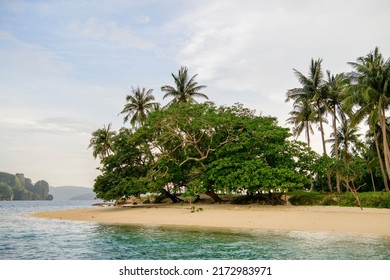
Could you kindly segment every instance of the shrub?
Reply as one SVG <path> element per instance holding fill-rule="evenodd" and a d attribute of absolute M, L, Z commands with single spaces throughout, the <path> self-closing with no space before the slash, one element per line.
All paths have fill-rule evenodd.
<path fill-rule="evenodd" d="M 332 195 L 327 195 L 323 197 L 321 205 L 327 206 L 338 205 L 338 201 L 336 196 Z"/>
<path fill-rule="evenodd" d="M 291 197 L 289 198 L 289 202 L 293 205 L 321 205 L 321 203 L 324 197 L 325 196 L 317 192 L 315 192 L 297 191 L 292 193 Z"/>
<path fill-rule="evenodd" d="M 232 204 L 238 204 L 242 205 L 252 203 L 252 198 L 246 195 L 240 195 L 242 196 L 238 196 L 233 199 Z"/>
<path fill-rule="evenodd" d="M 167 197 L 165 195 L 161 194 L 157 196 L 156 197 L 154 201 L 154 203 L 162 203 L 162 201 Z"/>
<path fill-rule="evenodd" d="M 353 195 L 349 192 L 344 193 L 340 194 L 333 194 L 329 195 L 321 194 L 317 192 L 310 192 L 299 191 L 292 193 L 291 197 L 289 200 L 292 205 L 322 205 L 326 206 L 333 205 L 353 207 L 356 207 L 357 205 L 356 201 Z M 358 194 L 362 207 L 371 208 L 390 208 L 390 193 L 382 192 L 363 192 Z"/>
<path fill-rule="evenodd" d="M 390 208 L 390 193 L 382 192 L 365 192 L 363 193 L 359 193 L 359 198 L 362 205 L 362 207 L 373 208 Z M 345 193 L 339 196 L 339 205 L 342 206 L 356 206 L 356 203 L 354 198 L 351 193 Z"/>

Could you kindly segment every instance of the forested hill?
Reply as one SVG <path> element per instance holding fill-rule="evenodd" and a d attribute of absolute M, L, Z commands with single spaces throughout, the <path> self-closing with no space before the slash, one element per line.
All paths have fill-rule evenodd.
<path fill-rule="evenodd" d="M 24 176 L 24 174 L 18 173 L 14 175 L 4 172 L 0 172 L 0 200 L 52 200 L 53 196 L 49 192 L 49 183 L 43 180 L 40 180 L 33 184 L 31 179 Z"/>

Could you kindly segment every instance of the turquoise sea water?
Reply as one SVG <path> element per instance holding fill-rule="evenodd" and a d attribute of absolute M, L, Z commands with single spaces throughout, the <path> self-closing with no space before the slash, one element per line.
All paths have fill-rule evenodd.
<path fill-rule="evenodd" d="M 244 259 L 273 260 L 297 260 L 301 259 L 312 260 L 362 260 L 366 259 L 377 260 L 390 260 L 390 238 L 371 235 L 351 235 L 327 233 L 318 233 L 250 230 L 223 230 L 189 229 L 152 226 L 133 226 L 103 225 L 98 223 L 44 219 L 31 217 L 29 213 L 44 211 L 77 208 L 90 206 L 94 201 L 0 201 L 0 260 L 120 260 L 129 259 L 148 260 L 153 259 L 157 260 L 194 259 L 202 260 L 213 259 L 225 260 Z"/>

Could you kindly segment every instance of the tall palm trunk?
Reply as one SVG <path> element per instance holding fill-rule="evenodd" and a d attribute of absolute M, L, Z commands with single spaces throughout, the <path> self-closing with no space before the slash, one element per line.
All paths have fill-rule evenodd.
<path fill-rule="evenodd" d="M 326 146 L 325 141 L 324 131 L 322 118 L 320 106 L 320 104 L 317 100 L 317 107 L 319 114 L 319 119 L 322 142 L 323 150 L 323 155 L 326 156 L 327 156 Z M 332 190 L 331 177 L 329 173 L 327 173 L 328 186 L 330 191 L 332 192 Z"/>
<path fill-rule="evenodd" d="M 306 135 L 308 148 L 310 148 L 310 130 L 309 123 L 307 120 L 305 124 L 306 128 Z M 314 187 L 312 175 L 311 171 L 309 171 L 310 183 L 310 191 L 314 190 Z"/>
<path fill-rule="evenodd" d="M 320 105 L 321 104 L 317 103 L 317 108 L 319 111 L 319 119 L 321 135 L 323 150 L 323 155 L 327 155 L 326 147 L 325 142 L 324 130 L 323 126 L 322 115 L 320 113 Z"/>
<path fill-rule="evenodd" d="M 375 183 L 374 176 L 372 171 L 370 167 L 370 174 L 373 187 L 373 191 L 376 192 L 376 188 Z"/>
<path fill-rule="evenodd" d="M 383 163 L 382 156 L 379 148 L 378 137 L 376 132 L 374 129 L 374 140 L 378 157 L 379 162 L 382 176 L 383 178 L 385 188 L 387 192 L 389 192 L 388 177 L 385 170 Z"/>
<path fill-rule="evenodd" d="M 339 159 L 339 154 L 337 134 L 337 118 L 336 105 L 333 110 L 333 120 L 334 138 L 334 152 L 336 161 L 340 160 Z M 336 189 L 338 193 L 341 193 L 340 182 L 340 180 L 338 172 L 336 172 Z"/>
<path fill-rule="evenodd" d="M 387 139 L 387 132 L 386 121 L 385 112 L 385 108 L 382 104 L 380 114 L 380 119 L 382 132 L 383 144 L 383 148 L 385 163 L 388 178 L 390 178 L 390 152 Z M 389 191 L 388 189 L 385 191 Z"/>

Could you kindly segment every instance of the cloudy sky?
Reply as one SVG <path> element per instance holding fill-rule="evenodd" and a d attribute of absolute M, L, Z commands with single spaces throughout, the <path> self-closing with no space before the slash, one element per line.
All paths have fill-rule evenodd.
<path fill-rule="evenodd" d="M 386 58 L 390 56 L 390 0 L 329 0 L 325 1 L 291 0 L 186 0 L 144 0 L 38 1 L 0 0 L 0 171 L 15 173 L 21 172 L 34 181 L 45 179 L 53 186 L 72 185 L 92 187 L 99 163 L 92 156 L 92 150 L 87 149 L 92 131 L 112 122 L 114 130 L 124 126 L 121 111 L 132 86 L 139 86 L 152 89 L 157 100 L 165 104 L 169 101 L 162 100 L 161 85 L 173 84 L 171 73 L 176 73 L 180 66 L 188 66 L 190 75 L 199 74 L 197 82 L 208 86 L 204 93 L 219 105 L 230 105 L 239 102 L 259 113 L 276 116 L 283 127 L 292 105 L 284 102 L 286 90 L 299 86 L 292 69 L 307 73 L 311 58 L 323 58 L 323 68 L 335 73 L 352 70 L 347 63 L 367 54 L 377 46 Z"/>

